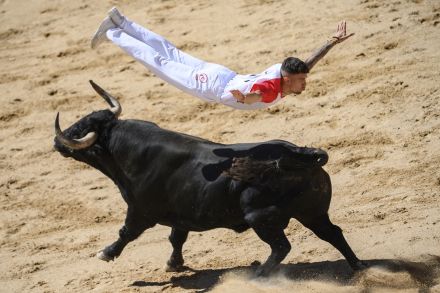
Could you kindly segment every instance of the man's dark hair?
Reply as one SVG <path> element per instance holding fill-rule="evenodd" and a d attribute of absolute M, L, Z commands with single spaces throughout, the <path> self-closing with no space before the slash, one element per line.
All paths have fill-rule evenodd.
<path fill-rule="evenodd" d="M 309 72 L 309 69 L 307 65 L 301 60 L 295 57 L 287 57 L 283 62 L 281 68 L 282 71 L 290 74 L 307 73 Z"/>

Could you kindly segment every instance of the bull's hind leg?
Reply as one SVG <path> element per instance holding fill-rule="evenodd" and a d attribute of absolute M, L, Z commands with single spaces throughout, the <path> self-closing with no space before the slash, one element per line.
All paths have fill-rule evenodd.
<path fill-rule="evenodd" d="M 254 230 L 259 237 L 271 247 L 271 253 L 265 263 L 258 267 L 256 271 L 257 276 L 267 276 L 275 268 L 276 268 L 287 255 L 291 249 L 291 246 L 281 227 L 275 226 L 267 226 L 263 224 L 253 228 Z"/>
<path fill-rule="evenodd" d="M 300 221 L 302 224 L 314 232 L 319 238 L 332 244 L 335 248 L 339 250 L 346 259 L 353 270 L 358 270 L 366 268 L 366 264 L 359 260 L 350 247 L 343 235 L 341 228 L 331 223 L 327 213 L 326 214 L 308 221 Z"/>
<path fill-rule="evenodd" d="M 155 223 L 148 223 L 143 217 L 138 215 L 135 210 L 129 207 L 128 209 L 126 218 L 124 226 L 119 230 L 119 237 L 117 241 L 106 247 L 101 251 L 97 255 L 98 258 L 105 261 L 109 261 L 113 260 L 121 254 L 126 245 L 130 242 L 134 240 L 144 232 L 148 228 L 154 227 Z"/>
<path fill-rule="evenodd" d="M 188 235 L 188 231 L 185 231 L 174 228 L 172 228 L 171 235 L 170 233 L 169 239 L 173 247 L 173 251 L 170 258 L 167 263 L 167 266 L 166 271 L 168 272 L 172 272 L 181 270 L 184 262 L 182 254 L 182 249 L 183 245 L 186 240 Z"/>
<path fill-rule="evenodd" d="M 240 203 L 245 215 L 245 220 L 261 239 L 271 247 L 271 253 L 266 262 L 259 267 L 256 272 L 257 276 L 266 276 L 284 259 L 291 249 L 291 246 L 283 230 L 288 225 L 289 219 L 283 216 L 280 210 L 277 206 L 268 204 L 267 200 L 271 196 L 262 194 L 259 190 L 252 188 L 247 188 L 242 194 Z"/>

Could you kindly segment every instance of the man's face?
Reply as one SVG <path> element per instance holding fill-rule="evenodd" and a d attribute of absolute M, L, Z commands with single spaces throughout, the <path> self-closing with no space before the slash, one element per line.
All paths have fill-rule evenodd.
<path fill-rule="evenodd" d="M 307 74 L 305 73 L 299 73 L 297 74 L 287 74 L 287 75 L 283 77 L 283 93 L 286 95 L 293 94 L 291 93 L 298 94 L 299 94 L 306 89 L 306 82 Z"/>

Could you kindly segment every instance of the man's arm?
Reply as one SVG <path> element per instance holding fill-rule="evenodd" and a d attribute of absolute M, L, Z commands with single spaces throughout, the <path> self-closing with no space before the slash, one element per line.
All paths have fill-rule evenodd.
<path fill-rule="evenodd" d="M 238 90 L 233 90 L 231 91 L 230 91 L 234 97 L 235 98 L 237 99 L 237 102 L 247 104 L 252 104 L 256 102 L 261 102 L 262 100 L 262 96 L 260 91 L 256 91 L 251 93 L 246 94 L 246 95 L 242 93 Z"/>
<path fill-rule="evenodd" d="M 308 58 L 307 58 L 305 62 L 309 69 L 310 71 L 314 66 L 315 64 L 327 54 L 329 50 L 335 46 L 337 44 L 347 39 L 353 35 L 355 34 L 353 33 L 352 33 L 348 35 L 346 33 L 346 23 L 345 21 L 341 21 L 338 25 L 337 31 L 336 32 L 326 44 L 316 51 Z"/>
<path fill-rule="evenodd" d="M 328 52 L 336 43 L 333 38 L 332 40 L 328 40 L 322 47 L 317 50 L 308 58 L 305 61 L 306 64 L 310 71 L 312 69 L 317 62 L 325 56 Z"/>

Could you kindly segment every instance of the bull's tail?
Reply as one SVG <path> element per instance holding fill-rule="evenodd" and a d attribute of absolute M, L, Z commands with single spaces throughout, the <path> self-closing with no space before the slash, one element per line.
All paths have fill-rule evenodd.
<path fill-rule="evenodd" d="M 286 154 L 283 154 L 280 159 L 280 163 L 282 164 L 285 169 L 311 167 L 318 167 L 323 166 L 327 163 L 329 158 L 327 152 L 323 150 L 315 148 L 301 147 L 297 147 L 297 151 Z"/>

